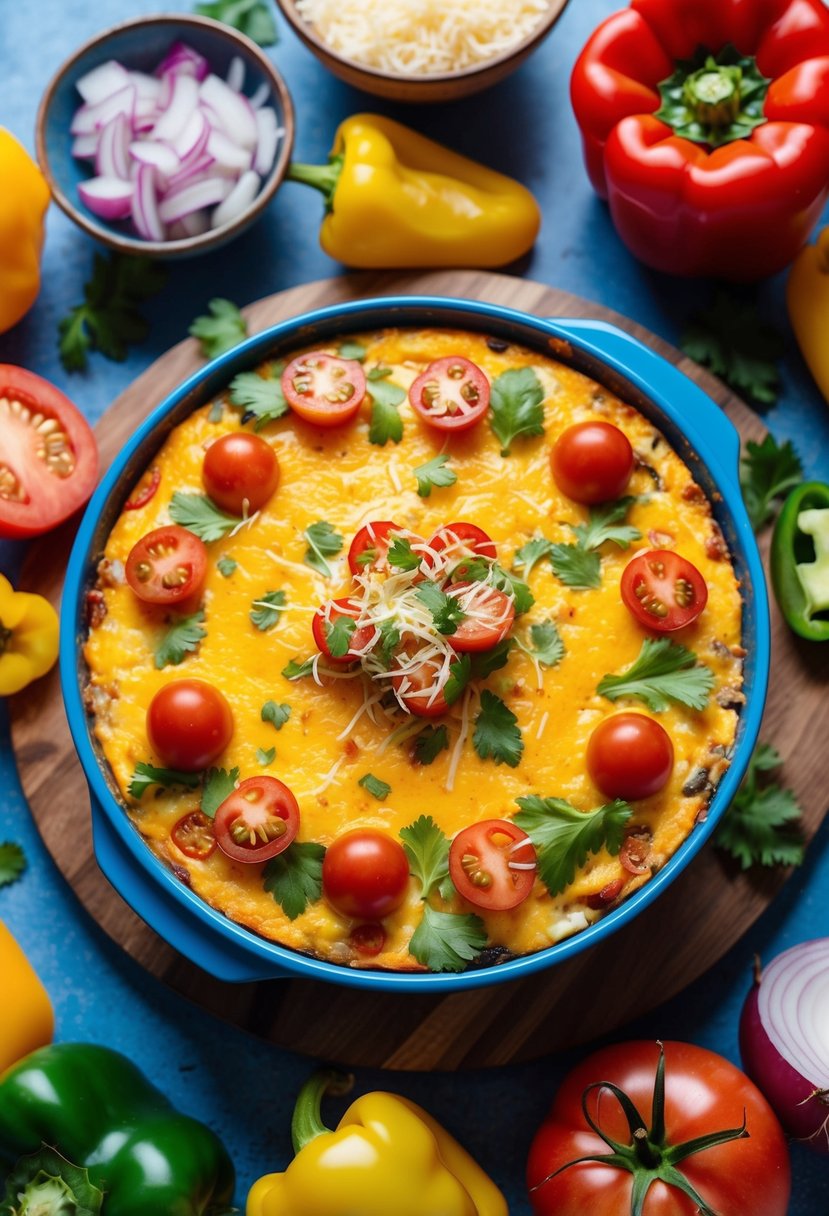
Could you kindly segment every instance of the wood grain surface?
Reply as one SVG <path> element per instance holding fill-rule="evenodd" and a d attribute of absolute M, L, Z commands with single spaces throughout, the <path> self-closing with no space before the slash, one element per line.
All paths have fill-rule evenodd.
<path fill-rule="evenodd" d="M 66 725 L 56 671 L 11 701 L 12 739 L 23 787 L 46 846 L 87 912 L 139 965 L 212 1013 L 286 1048 L 352 1065 L 418 1069 L 451 1069 L 499 1065 L 530 1058 L 604 1034 L 680 991 L 721 957 L 764 911 L 787 877 L 780 869 L 742 873 L 709 845 L 660 899 L 607 941 L 533 978 L 448 996 L 368 993 L 305 980 L 281 980 L 233 986 L 214 980 L 170 948 L 134 914 L 104 879 L 93 857 L 86 785 Z M 543 316 L 585 316 L 611 321 L 653 347 L 695 380 L 723 407 L 745 438 L 760 437 L 764 429 L 758 418 L 717 380 L 648 331 L 603 308 L 538 283 L 487 273 L 453 271 L 411 275 L 361 274 L 308 284 L 259 301 L 245 310 L 251 332 L 321 305 L 372 295 L 425 293 L 487 300 Z M 829 647 L 813 647 L 792 637 L 772 604 L 772 680 L 761 738 L 773 742 L 786 759 L 783 781 L 795 790 L 804 811 L 804 834 L 811 840 L 827 809 L 825 742 L 829 725 Z M 147 413 L 202 362 L 196 342 L 188 339 L 164 355 L 121 395 L 96 428 L 103 464 L 107 465 Z M 68 525 L 31 547 L 20 585 L 58 602 L 74 526 Z M 607 998 L 597 1000 L 597 978 Z"/>

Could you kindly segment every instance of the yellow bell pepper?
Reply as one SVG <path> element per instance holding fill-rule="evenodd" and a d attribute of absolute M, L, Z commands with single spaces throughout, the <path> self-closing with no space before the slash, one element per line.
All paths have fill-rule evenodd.
<path fill-rule="evenodd" d="M 50 198 L 49 190 L 43 175 L 22 146 L 7 130 L 0 128 L 0 333 L 5 332 L 18 322 L 34 304 L 40 285 L 40 258 L 44 235 L 44 217 Z"/>
<path fill-rule="evenodd" d="M 829 227 L 825 227 L 819 236 L 817 242 L 803 248 L 792 266 L 787 283 L 787 301 L 790 320 L 801 351 L 824 398 L 829 404 Z"/>
<path fill-rule="evenodd" d="M 58 656 L 59 623 L 57 614 L 49 601 L 38 595 L 14 591 L 10 582 L 0 573 L 0 696 L 10 695 L 19 691 L 51 669 Z"/>
<path fill-rule="evenodd" d="M 36 1049 L 51 1042 L 54 1029 L 53 1009 L 46 991 L 18 943 L 6 926 L 0 920 L 0 976 L 2 980 L 3 998 L 0 1002 L 0 1076 L 9 1067 Z"/>
<path fill-rule="evenodd" d="M 327 213 L 320 232 L 321 246 L 330 256 L 350 266 L 362 268 L 463 267 L 479 268 L 496 267 L 513 261 L 531 249 L 540 227 L 540 210 L 532 194 L 516 181 L 481 165 L 385 117 L 365 113 L 347 118 L 337 129 L 328 166 L 290 165 L 288 178 L 319 188 L 325 196 Z"/>
<path fill-rule="evenodd" d="M 427 1113 L 407 1099 L 385 1092 L 368 1093 L 352 1103 L 334 1132 L 320 1121 L 320 1104 L 325 1092 L 345 1092 L 342 1075 L 321 1071 L 313 1075 L 299 1093 L 292 1123 L 292 1137 L 296 1156 L 283 1173 L 266 1175 L 254 1184 L 247 1198 L 246 1216 L 508 1216 L 508 1208 L 501 1192 L 456 1140 Z"/>

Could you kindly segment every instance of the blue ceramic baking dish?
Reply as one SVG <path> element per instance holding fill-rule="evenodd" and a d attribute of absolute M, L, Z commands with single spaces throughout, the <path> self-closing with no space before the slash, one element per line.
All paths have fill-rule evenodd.
<path fill-rule="evenodd" d="M 618 930 L 659 897 L 706 843 L 736 792 L 757 739 L 767 686 L 770 648 L 768 605 L 762 565 L 738 485 L 739 439 L 736 430 L 713 401 L 676 368 L 625 332 L 598 321 L 574 319 L 541 319 L 496 305 L 462 300 L 395 296 L 335 305 L 285 321 L 245 341 L 189 378 L 152 413 L 114 461 L 86 510 L 70 558 L 64 591 L 61 633 L 61 679 L 70 727 L 90 789 L 95 850 L 99 865 L 112 885 L 158 934 L 189 959 L 222 980 L 241 982 L 295 975 L 380 991 L 461 991 L 527 976 L 588 948 Z M 207 905 L 149 850 L 127 816 L 112 775 L 91 730 L 81 697 L 87 675 L 82 652 L 85 630 L 84 599 L 110 531 L 131 488 L 173 428 L 193 410 L 213 399 L 237 373 L 302 346 L 323 344 L 340 335 L 391 326 L 439 326 L 473 330 L 551 354 L 602 383 L 635 406 L 661 429 L 706 493 L 729 546 L 742 587 L 746 704 L 740 717 L 732 761 L 713 798 L 708 814 L 660 871 L 622 905 L 584 931 L 535 954 L 458 974 L 396 973 L 353 969 L 308 957 L 261 938 Z"/>

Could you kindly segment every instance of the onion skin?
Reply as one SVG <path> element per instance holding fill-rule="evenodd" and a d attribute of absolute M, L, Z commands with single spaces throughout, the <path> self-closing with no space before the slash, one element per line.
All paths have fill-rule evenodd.
<path fill-rule="evenodd" d="M 789 1065 L 770 1040 L 759 1015 L 759 983 L 755 983 L 749 993 L 742 1010 L 739 1029 L 739 1047 L 744 1070 L 763 1093 L 789 1135 L 819 1153 L 829 1155 L 829 1093 L 820 1090 Z"/>

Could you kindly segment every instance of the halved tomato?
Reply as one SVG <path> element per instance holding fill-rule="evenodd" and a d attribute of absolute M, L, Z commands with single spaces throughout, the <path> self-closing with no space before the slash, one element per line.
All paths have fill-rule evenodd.
<path fill-rule="evenodd" d="M 356 415 L 366 395 L 366 378 L 358 361 L 344 359 L 321 351 L 317 351 L 295 357 L 282 372 L 281 381 L 283 392 L 290 406 L 300 417 L 313 424 L 324 427 L 333 427 L 349 421 Z"/>
<path fill-rule="evenodd" d="M 653 631 L 663 633 L 675 631 L 695 621 L 707 604 L 708 590 L 704 577 L 692 563 L 672 550 L 660 549 L 637 554 L 627 565 L 622 575 L 620 589 L 623 602 L 640 624 Z"/>
<path fill-rule="evenodd" d="M 376 632 L 373 626 L 367 625 L 355 629 L 345 639 L 347 648 L 336 647 L 342 653 L 332 653 L 330 641 L 338 621 L 343 618 L 355 619 L 360 615 L 361 607 L 360 602 L 344 597 L 329 602 L 318 609 L 312 621 L 312 631 L 315 643 L 326 660 L 335 664 L 349 664 L 359 657 L 370 644 Z"/>
<path fill-rule="evenodd" d="M 136 595 L 145 603 L 163 606 L 171 606 L 196 597 L 203 586 L 207 568 L 207 551 L 203 542 L 190 531 L 177 525 L 170 525 L 151 531 L 134 545 L 127 559 L 125 571 L 128 584 Z"/>
<path fill-rule="evenodd" d="M 448 636 L 449 644 L 458 652 L 479 652 L 489 650 L 509 635 L 515 616 L 513 600 L 503 592 L 485 583 L 459 582 L 447 587 L 447 594 L 458 601 L 465 615 L 454 634 Z"/>
<path fill-rule="evenodd" d="M 349 943 L 357 952 L 368 957 L 378 956 L 383 950 L 386 942 L 386 934 L 383 926 L 375 922 L 369 922 L 356 926 L 349 935 Z"/>
<path fill-rule="evenodd" d="M 348 558 L 349 567 L 353 575 L 363 574 L 369 571 L 386 572 L 389 568 L 386 556 L 394 534 L 408 534 L 406 529 L 391 521 L 372 521 L 365 525 L 356 533 L 349 549 Z"/>
<path fill-rule="evenodd" d="M 509 820 L 489 819 L 474 824 L 460 832 L 451 842 L 449 856 L 449 872 L 453 883 L 461 896 L 475 906 L 486 910 L 501 911 L 515 908 L 531 894 L 536 874 L 537 856 L 529 836 Z"/>
<path fill-rule="evenodd" d="M 409 400 L 414 410 L 428 426 L 443 431 L 463 431 L 475 425 L 487 411 L 490 399 L 490 387 L 486 375 L 478 366 L 465 357 L 452 355 L 432 362 L 422 374 L 415 379 L 409 390 Z"/>
<path fill-rule="evenodd" d="M 433 569 L 435 564 L 431 554 L 436 552 L 445 561 L 455 577 L 463 579 L 467 568 L 461 563 L 464 557 L 476 556 L 494 560 L 497 556 L 496 546 L 487 533 L 477 525 L 464 521 L 457 521 L 441 526 L 428 542 L 428 550 L 424 557 L 427 568 Z M 454 567 L 456 561 L 460 564 Z"/>
<path fill-rule="evenodd" d="M 246 864 L 257 864 L 268 860 L 284 851 L 295 838 L 299 824 L 299 808 L 293 793 L 284 783 L 270 776 L 260 775 L 243 780 L 215 812 L 214 828 L 219 848 L 232 860 Z"/>
<path fill-rule="evenodd" d="M 124 510 L 134 510 L 142 508 L 152 500 L 160 486 L 161 478 L 160 467 L 152 466 L 144 475 L 134 490 L 131 496 L 124 504 Z"/>
<path fill-rule="evenodd" d="M 178 820 L 171 832 L 171 840 L 178 850 L 190 859 L 205 860 L 215 851 L 217 844 L 211 820 L 199 809 L 195 809 Z"/>
<path fill-rule="evenodd" d="M 406 669 L 392 676 L 392 685 L 399 701 L 411 713 L 417 716 L 429 718 L 436 717 L 446 712 L 449 707 L 444 692 L 447 680 L 444 674 L 443 656 L 437 656 L 418 662 L 403 651 L 396 658 L 397 665 Z M 453 664 L 459 660 L 452 660 Z"/>
<path fill-rule="evenodd" d="M 88 500 L 96 483 L 98 471 L 98 454 L 93 432 L 79 411 L 61 391 L 40 376 L 14 365 L 0 364 L 0 537 L 26 538 L 46 532 L 64 521 Z"/>

